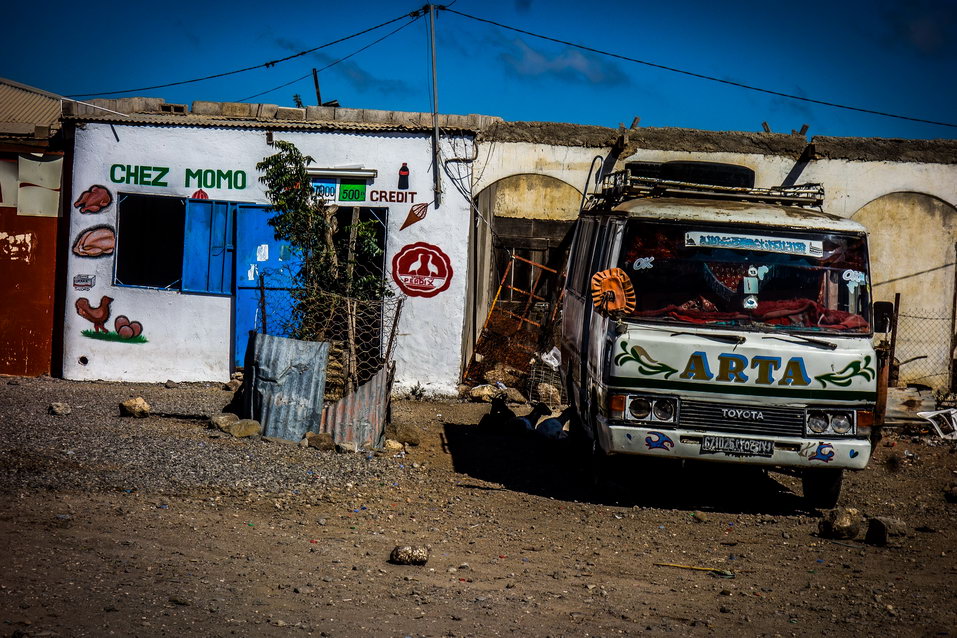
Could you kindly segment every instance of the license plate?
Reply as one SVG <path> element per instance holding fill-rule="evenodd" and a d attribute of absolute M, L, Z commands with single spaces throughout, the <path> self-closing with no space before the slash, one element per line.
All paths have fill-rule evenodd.
<path fill-rule="evenodd" d="M 724 453 L 739 456 L 751 456 L 772 457 L 774 450 L 774 441 L 707 435 L 702 440 L 700 454 Z"/>

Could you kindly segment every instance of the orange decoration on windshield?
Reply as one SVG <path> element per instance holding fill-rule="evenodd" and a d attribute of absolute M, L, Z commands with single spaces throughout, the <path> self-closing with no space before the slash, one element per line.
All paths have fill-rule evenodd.
<path fill-rule="evenodd" d="M 598 310 L 609 313 L 619 311 L 630 314 L 636 307 L 636 296 L 630 278 L 621 268 L 612 268 L 594 274 L 591 281 L 591 288 L 594 305 Z"/>

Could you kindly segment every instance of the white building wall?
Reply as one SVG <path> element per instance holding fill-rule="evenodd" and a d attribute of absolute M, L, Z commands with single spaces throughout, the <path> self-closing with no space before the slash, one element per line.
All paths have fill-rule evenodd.
<path fill-rule="evenodd" d="M 798 177 L 796 183 L 821 183 L 825 190 L 824 211 L 844 217 L 850 217 L 867 203 L 883 195 L 896 192 L 916 192 L 931 195 L 953 204 L 957 203 L 957 166 L 946 164 L 912 163 L 881 161 L 816 160 L 811 160 Z M 737 164 L 755 170 L 755 186 L 764 188 L 780 185 L 797 163 L 795 159 L 780 156 L 736 153 L 701 153 L 641 149 L 623 161 L 702 161 Z"/>
<path fill-rule="evenodd" d="M 65 378 L 137 381 L 194 381 L 227 379 L 230 371 L 230 298 L 113 285 L 114 256 L 78 256 L 71 251 L 68 260 L 64 346 L 64 374 Z M 72 203 L 95 184 L 107 187 L 113 196 L 112 204 L 98 212 L 73 212 L 70 227 L 71 244 L 90 227 L 102 225 L 117 226 L 117 199 L 120 192 L 189 197 L 198 189 L 195 183 L 185 184 L 186 169 L 245 171 L 245 188 L 203 188 L 210 199 L 263 204 L 267 202 L 254 164 L 273 152 L 263 131 L 222 128 L 132 126 L 89 123 L 76 129 Z M 406 300 L 398 331 L 396 385 L 399 390 L 421 384 L 429 394 L 454 394 L 460 371 L 466 276 L 469 201 L 447 182 L 440 208 L 430 204 L 424 219 L 402 230 L 412 202 L 356 202 L 362 206 L 389 208 L 386 255 L 387 281 L 398 292 L 392 271 L 393 258 L 402 248 L 418 242 L 430 244 L 448 256 L 453 272 L 448 288 L 432 297 L 411 296 Z M 378 170 L 378 177 L 369 183 L 368 190 L 396 191 L 399 167 L 405 162 L 410 170 L 408 193 L 416 193 L 414 203 L 432 202 L 431 143 L 426 134 L 286 131 L 274 133 L 275 138 L 293 142 L 320 167 L 355 165 Z M 112 330 L 115 317 L 122 314 L 142 324 L 145 343 L 97 340 L 81 335 L 94 324 L 78 314 L 75 303 L 82 296 L 95 308 L 103 295 L 112 297 L 111 318 L 105 328 Z M 169 168 L 163 186 L 112 183 L 110 169 L 113 164 Z M 444 154 L 472 155 L 471 138 L 459 138 L 445 145 Z M 74 278 L 78 275 L 95 275 L 92 289 L 76 289 Z"/>

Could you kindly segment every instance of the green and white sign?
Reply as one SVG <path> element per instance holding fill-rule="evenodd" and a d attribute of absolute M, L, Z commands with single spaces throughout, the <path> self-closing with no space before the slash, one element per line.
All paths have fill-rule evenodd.
<path fill-rule="evenodd" d="M 339 192 L 338 199 L 342 202 L 362 202 L 366 201 L 366 194 L 367 184 L 366 180 L 360 179 L 341 179 L 339 182 Z"/>

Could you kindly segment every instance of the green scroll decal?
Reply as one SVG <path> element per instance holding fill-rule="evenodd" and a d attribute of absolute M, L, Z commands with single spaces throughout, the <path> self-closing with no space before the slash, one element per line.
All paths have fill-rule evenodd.
<path fill-rule="evenodd" d="M 853 361 L 843 368 L 840 372 L 818 375 L 814 377 L 817 380 L 826 388 L 828 382 L 841 387 L 845 387 L 850 386 L 855 377 L 863 377 L 865 381 L 870 381 L 876 378 L 876 372 L 871 366 L 871 358 L 868 354 L 862 361 Z"/>
<path fill-rule="evenodd" d="M 626 341 L 621 341 L 620 345 L 623 352 L 618 354 L 615 358 L 615 363 L 620 366 L 629 361 L 633 361 L 637 363 L 639 367 L 639 372 L 644 375 L 652 376 L 663 373 L 665 380 L 678 370 L 666 364 L 657 361 L 650 356 L 645 349 L 638 345 L 633 345 L 629 351 Z"/>

